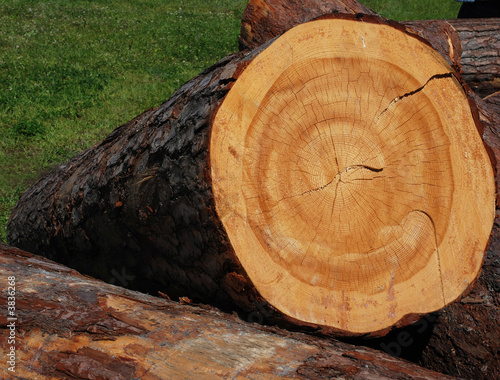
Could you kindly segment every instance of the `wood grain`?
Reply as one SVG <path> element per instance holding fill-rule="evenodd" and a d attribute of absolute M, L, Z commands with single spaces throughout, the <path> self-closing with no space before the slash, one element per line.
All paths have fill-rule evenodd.
<path fill-rule="evenodd" d="M 354 333 L 368 333 L 386 329 L 409 315 L 435 311 L 456 300 L 473 283 L 479 272 L 495 215 L 495 187 L 493 169 L 464 92 L 452 69 L 437 52 L 421 41 L 384 22 L 357 22 L 350 19 L 322 19 L 297 26 L 284 34 L 252 61 L 229 92 L 215 118 L 211 140 L 212 179 L 217 210 L 238 258 L 260 294 L 280 311 L 296 319 Z"/>

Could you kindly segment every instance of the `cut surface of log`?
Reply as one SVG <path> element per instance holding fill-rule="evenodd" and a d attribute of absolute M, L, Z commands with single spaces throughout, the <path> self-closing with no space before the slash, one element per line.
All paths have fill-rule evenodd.
<path fill-rule="evenodd" d="M 4 361 L 0 375 L 4 379 L 211 379 L 328 379 L 340 377 L 354 379 L 451 379 L 451 377 L 425 369 L 375 350 L 243 322 L 233 315 L 223 313 L 212 308 L 178 303 L 128 290 L 84 276 L 69 268 L 46 259 L 0 243 L 0 282 L 4 290 L 0 294 L 1 304 L 6 304 L 9 296 L 8 287 L 15 289 L 15 306 L 12 315 L 4 313 L 0 316 L 0 353 Z M 6 369 L 6 360 L 11 362 Z"/>
<path fill-rule="evenodd" d="M 364 23 L 349 19 L 324 19 L 302 24 L 286 32 L 251 62 L 228 93 L 213 123 L 210 154 L 213 189 L 217 211 L 239 260 L 257 290 L 270 303 L 291 318 L 353 333 L 368 333 L 388 328 L 408 315 L 432 312 L 459 298 L 473 283 L 479 272 L 495 215 L 495 186 L 492 166 L 462 86 L 442 57 L 427 44 L 376 18 L 367 18 Z"/>

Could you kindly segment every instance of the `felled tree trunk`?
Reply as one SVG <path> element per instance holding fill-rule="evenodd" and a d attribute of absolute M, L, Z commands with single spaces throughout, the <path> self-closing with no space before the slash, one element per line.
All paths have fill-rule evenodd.
<path fill-rule="evenodd" d="M 12 305 L 7 314 L 3 312 L 0 318 L 0 351 L 3 361 L 3 378 L 44 379 L 76 378 L 81 379 L 180 379 L 245 378 L 328 379 L 339 376 L 355 379 L 403 378 L 426 379 L 452 379 L 447 376 L 425 369 L 375 350 L 243 322 L 235 316 L 223 313 L 212 308 L 177 303 L 117 287 L 82 275 L 71 269 L 41 257 L 5 245 L 0 243 L 0 282 L 4 290 L 0 296 L 1 303 Z"/>
<path fill-rule="evenodd" d="M 452 65 L 462 70 L 462 77 L 479 95 L 485 96 L 500 89 L 500 21 L 496 19 L 454 19 L 452 20 L 428 20 L 410 21 L 401 23 L 411 32 L 418 34 L 430 42 L 448 61 Z M 288 30 L 294 26 L 324 15 L 337 12 L 342 13 L 373 14 L 375 13 L 354 0 L 347 1 L 329 0 L 317 0 L 309 2 L 298 2 L 287 0 L 250 0 L 242 17 L 241 31 L 239 39 L 240 49 L 252 49 L 264 43 Z"/>
<path fill-rule="evenodd" d="M 85 152 L 39 181 L 22 196 L 9 221 L 8 239 L 12 244 L 47 256 L 85 272 L 109 280 L 116 273 L 127 273 L 129 286 L 143 290 L 162 290 L 173 296 L 187 296 L 203 302 L 250 312 L 258 310 L 268 321 L 316 329 L 328 334 L 359 335 L 385 334 L 392 325 L 405 325 L 454 301 L 470 288 L 479 272 L 494 217 L 495 190 L 492 167 L 465 94 L 455 74 L 439 55 L 421 40 L 407 34 L 403 28 L 378 18 L 342 16 L 338 19 L 324 19 L 298 26 L 262 50 L 230 56 L 182 87 L 169 101 L 117 129 L 101 144 Z M 215 115 L 228 90 L 229 94 Z"/>

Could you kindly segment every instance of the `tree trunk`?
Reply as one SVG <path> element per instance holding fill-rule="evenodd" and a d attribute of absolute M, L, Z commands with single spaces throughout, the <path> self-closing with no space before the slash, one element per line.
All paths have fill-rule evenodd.
<path fill-rule="evenodd" d="M 452 379 L 447 376 L 423 368 L 403 360 L 397 360 L 386 354 L 375 350 L 243 322 L 235 316 L 223 313 L 212 308 L 179 303 L 127 290 L 84 276 L 73 270 L 39 256 L 0 244 L 0 281 L 4 290 L 0 296 L 2 303 L 11 307 L 1 316 L 0 351 L 4 370 L 2 378 L 45 379 L 75 378 L 80 379 L 179 379 L 246 378 L 329 379 L 335 377 L 354 379 L 404 378 L 423 379 Z"/>
<path fill-rule="evenodd" d="M 448 65 L 424 42 L 407 34 L 403 28 L 374 17 L 359 18 L 344 16 L 338 19 L 324 19 L 298 26 L 259 52 L 241 53 L 227 58 L 183 86 L 169 101 L 115 130 L 107 139 L 55 170 L 24 193 L 9 220 L 8 237 L 11 243 L 109 281 L 115 273 L 128 273 L 128 286 L 145 291 L 161 290 L 174 297 L 185 296 L 233 310 L 235 304 L 245 312 L 259 311 L 270 323 L 278 322 L 337 335 L 385 334 L 391 326 L 408 324 L 423 314 L 440 309 L 468 291 L 479 272 L 494 217 L 495 192 L 492 168 L 462 87 Z M 215 114 L 230 87 L 229 96 Z M 464 263 L 457 271 L 456 262 Z"/>
<path fill-rule="evenodd" d="M 417 34 L 428 40 L 447 60 L 449 64 L 461 69 L 463 78 L 479 95 L 485 96 L 500 89 L 500 19 L 455 19 L 453 20 L 425 20 L 402 22 L 409 31 Z M 242 20 L 241 31 L 239 39 L 240 49 L 252 49 L 290 29 L 294 26 L 330 13 L 355 13 L 376 14 L 355 0 L 346 1 L 332 0 L 318 0 L 298 3 L 288 0 L 250 0 L 244 13 Z"/>

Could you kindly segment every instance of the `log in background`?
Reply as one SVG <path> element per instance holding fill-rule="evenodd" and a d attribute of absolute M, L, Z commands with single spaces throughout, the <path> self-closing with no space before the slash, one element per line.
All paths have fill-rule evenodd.
<path fill-rule="evenodd" d="M 9 242 L 68 263 L 84 272 L 98 275 L 109 281 L 113 270 L 135 275 L 128 286 L 148 291 L 166 288 L 164 283 L 150 281 L 157 273 L 167 273 L 168 293 L 174 297 L 189 293 L 206 302 L 226 307 L 230 298 L 238 299 L 238 295 L 232 294 L 238 283 L 245 284 L 244 275 L 229 259 L 228 241 L 211 241 L 212 231 L 222 229 L 214 220 L 214 206 L 204 167 L 207 157 L 206 147 L 212 114 L 238 75 L 256 52 L 242 53 L 226 58 L 185 85 L 168 101 L 156 109 L 148 111 L 116 130 L 98 146 L 84 152 L 43 179 L 22 197 L 39 212 L 27 211 L 24 218 L 16 220 L 15 213 L 9 227 Z M 499 225 L 495 223 L 492 239 L 481 277 L 472 293 L 461 302 L 448 307 L 434 317 L 423 319 L 414 326 L 396 330 L 382 340 L 375 340 L 367 343 L 398 356 L 408 357 L 430 368 L 456 376 L 484 378 L 498 378 L 500 306 L 498 277 L 500 258 L 498 253 Z M 498 115 L 479 101 L 480 114 L 485 124 L 485 139 L 497 155 L 499 151 Z M 262 301 L 257 296 L 245 294 L 239 306 L 247 313 Z M 171 253 L 171 257 L 160 259 L 153 254 L 158 251 Z M 268 322 L 272 322 L 272 315 L 262 307 L 261 313 Z M 97 250 L 110 245 L 124 248 L 116 250 Z M 449 35 L 442 45 L 449 46 Z M 106 263 L 96 258 L 106 256 Z M 133 190 L 125 195 L 124 188 Z M 175 283 L 185 284 L 176 289 Z M 211 255 L 202 255 L 207 249 Z"/>

